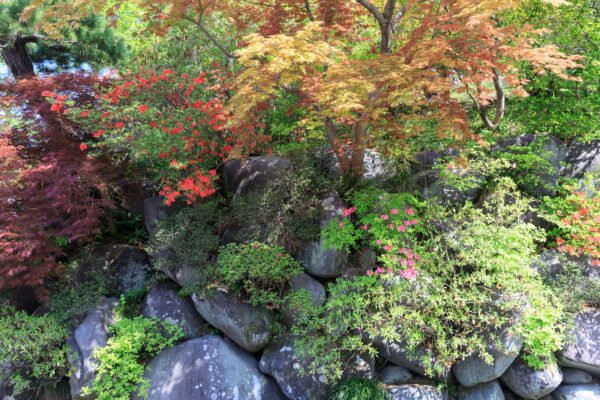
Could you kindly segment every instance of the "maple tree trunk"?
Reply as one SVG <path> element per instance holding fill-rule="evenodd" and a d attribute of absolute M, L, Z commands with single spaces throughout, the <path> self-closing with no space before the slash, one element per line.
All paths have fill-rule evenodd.
<path fill-rule="evenodd" d="M 351 159 L 350 172 L 352 177 L 358 179 L 362 177 L 363 169 L 364 147 L 365 147 L 364 142 L 368 128 L 369 128 L 369 121 L 362 119 L 357 121 L 354 128 L 354 136 L 352 148 Z"/>
<path fill-rule="evenodd" d="M 381 54 L 387 54 L 391 53 L 392 43 L 393 32 L 391 30 L 389 25 L 383 26 L 384 25 L 380 26 L 381 33 L 381 37 L 380 50 Z"/>
<path fill-rule="evenodd" d="M 3 47 L 1 53 L 4 60 L 14 78 L 17 80 L 33 76 L 35 75 L 32 62 L 27 52 L 26 45 L 29 40 L 23 39 L 17 39 L 12 46 Z"/>

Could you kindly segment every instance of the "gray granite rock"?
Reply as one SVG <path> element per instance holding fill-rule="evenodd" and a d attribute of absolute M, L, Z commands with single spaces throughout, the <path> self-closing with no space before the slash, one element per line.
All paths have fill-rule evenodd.
<path fill-rule="evenodd" d="M 538 399 L 549 394 L 561 384 L 563 376 L 561 371 L 557 364 L 552 362 L 548 363 L 543 369 L 537 370 L 530 367 L 521 358 L 517 358 L 501 377 L 502 382 L 514 393 L 526 399 Z"/>
<path fill-rule="evenodd" d="M 363 179 L 383 179 L 388 178 L 394 175 L 396 169 L 394 167 L 393 163 L 385 159 L 376 149 L 365 149 L 363 159 Z M 332 176 L 339 176 L 341 173 L 340 165 L 336 157 L 330 149 L 329 146 L 319 153 L 319 155 L 325 168 Z M 345 154 L 349 160 L 352 153 L 350 148 L 346 147 L 345 150 Z"/>
<path fill-rule="evenodd" d="M 582 384 L 580 385 L 562 385 L 557 388 L 552 394 L 552 400 L 600 400 L 600 385 L 590 384 Z"/>
<path fill-rule="evenodd" d="M 275 382 L 260 373 L 256 359 L 250 354 L 245 352 L 230 342 L 218 336 L 206 336 L 189 340 L 174 347 L 163 351 L 153 358 L 145 370 L 144 377 L 149 383 L 147 400 L 185 400 L 189 399 L 216 400 L 283 400 L 284 398 Z M 135 400 L 143 400 L 142 395 L 133 396 Z"/>
<path fill-rule="evenodd" d="M 580 370 L 569 368 L 562 368 L 563 376 L 563 384 L 569 385 L 578 384 L 587 384 L 592 382 L 593 376 L 588 372 Z"/>
<path fill-rule="evenodd" d="M 188 298 L 184 298 L 178 295 L 176 286 L 172 284 L 162 284 L 154 287 L 145 298 L 142 307 L 142 315 L 151 318 L 156 318 L 160 320 L 180 327 L 183 331 L 187 339 L 201 336 L 207 333 L 207 327 L 205 322 L 201 319 L 196 310 L 192 301 Z"/>
<path fill-rule="evenodd" d="M 600 374 L 600 309 L 587 308 L 581 311 L 576 314 L 573 330 L 574 337 L 572 341 L 569 341 L 565 347 L 559 354 L 559 363 L 564 366 L 587 371 L 593 374 Z"/>
<path fill-rule="evenodd" d="M 140 290 L 145 290 L 148 285 L 152 272 L 152 268 L 149 256 L 145 251 L 137 247 L 126 245 L 113 245 L 108 251 L 105 262 L 105 268 L 112 285 L 118 293 L 127 293 Z"/>
<path fill-rule="evenodd" d="M 291 164 L 289 160 L 275 156 L 259 156 L 250 158 L 243 160 L 231 160 L 225 163 L 222 168 L 220 173 L 222 190 L 226 193 L 232 193 L 236 195 L 241 195 L 268 183 L 282 174 L 282 173 L 291 168 Z"/>
<path fill-rule="evenodd" d="M 265 347 L 269 341 L 274 320 L 273 314 L 265 308 L 260 307 L 256 307 L 250 304 L 240 302 L 232 296 L 221 293 L 215 293 L 205 297 L 201 297 L 197 295 L 192 296 L 193 302 L 198 312 L 204 319 L 223 333 L 242 348 L 252 353 L 256 353 Z"/>
<path fill-rule="evenodd" d="M 302 369 L 308 368 L 308 363 L 306 359 L 298 355 L 294 347 L 293 341 L 289 340 L 267 348 L 263 353 L 260 362 L 260 371 L 273 377 L 286 397 L 292 400 L 327 400 L 328 386 L 325 382 L 325 377 L 321 375 L 303 374 Z"/>
<path fill-rule="evenodd" d="M 585 277 L 600 282 L 600 269 L 596 267 L 592 264 L 592 257 L 584 256 L 575 257 L 560 253 L 553 249 L 551 250 L 544 250 L 532 266 L 546 279 L 556 281 L 563 275 L 568 268 L 576 268 Z"/>
<path fill-rule="evenodd" d="M 347 266 L 347 255 L 345 251 L 341 251 L 334 249 L 329 249 L 325 248 L 323 239 L 316 241 L 312 241 L 305 243 L 300 251 L 300 258 L 304 265 L 306 272 L 310 275 L 319 278 L 334 278 L 342 275 Z M 335 192 L 330 192 L 320 201 L 321 213 L 319 221 L 321 228 L 325 228 L 332 220 L 341 216 L 345 206 L 342 200 Z"/>
<path fill-rule="evenodd" d="M 486 349 L 491 355 L 493 360 L 490 365 L 478 354 L 472 354 L 455 364 L 452 370 L 457 380 L 465 387 L 471 387 L 483 383 L 492 381 L 498 379 L 508 368 L 517 357 L 523 345 L 523 339 L 508 332 L 508 330 L 504 330 L 500 337 L 501 337 L 500 347 L 490 343 Z"/>
<path fill-rule="evenodd" d="M 505 400 L 505 397 L 501 387 L 498 381 L 490 381 L 492 382 L 483 383 L 473 387 L 469 388 L 460 388 L 458 396 L 458 400 Z"/>
<path fill-rule="evenodd" d="M 93 354 L 96 349 L 106 346 L 108 339 L 108 328 L 114 321 L 114 310 L 118 302 L 113 298 L 101 298 L 97 306 L 94 310 L 87 314 L 79 326 L 75 329 L 73 334 L 67 340 L 69 362 L 72 373 L 69 380 L 71 395 L 72 399 L 87 399 L 92 397 L 84 397 L 81 392 L 83 388 L 89 386 L 95 376 L 97 366 L 93 357 Z"/>
<path fill-rule="evenodd" d="M 184 204 L 181 200 L 177 201 L 169 206 L 165 205 L 165 198 L 161 196 L 154 196 L 144 200 L 143 207 L 143 216 L 146 229 L 149 235 L 153 235 L 158 224 L 169 216 L 172 215 L 182 208 Z"/>
<path fill-rule="evenodd" d="M 385 384 L 397 385 L 409 382 L 413 378 L 413 374 L 406 368 L 400 366 L 392 365 L 386 365 L 381 372 L 381 382 Z"/>
<path fill-rule="evenodd" d="M 406 368 L 413 372 L 422 376 L 426 375 L 427 366 L 424 360 L 428 358 L 434 363 L 434 358 L 423 349 L 418 348 L 411 354 L 407 349 L 407 345 L 404 341 L 394 342 L 388 340 L 384 340 L 380 338 L 374 338 L 372 341 L 373 345 L 383 357 L 392 363 Z M 438 382 L 447 382 L 452 379 L 451 376 L 451 372 L 449 368 L 444 368 L 444 372 L 436 375 L 431 378 Z"/>
<path fill-rule="evenodd" d="M 408 384 L 410 385 L 388 386 L 387 389 L 387 400 L 444 400 L 445 398 L 444 394 L 441 390 L 434 386 Z"/>
<path fill-rule="evenodd" d="M 569 144 L 567 155 L 565 161 L 567 165 L 563 172 L 564 175 L 570 178 L 581 178 L 586 173 L 600 171 L 600 141 L 593 141 L 589 143 L 577 142 L 578 141 Z"/>

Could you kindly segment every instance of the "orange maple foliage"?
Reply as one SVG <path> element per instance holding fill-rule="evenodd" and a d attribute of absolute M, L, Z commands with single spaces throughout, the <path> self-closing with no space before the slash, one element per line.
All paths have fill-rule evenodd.
<path fill-rule="evenodd" d="M 230 126 L 257 117 L 266 104 L 281 90 L 298 88 L 313 119 L 321 123 L 344 171 L 355 176 L 361 176 L 364 147 L 371 142 L 376 141 L 378 132 L 393 136 L 399 129 L 391 129 L 399 120 L 393 116 L 397 107 L 408 107 L 424 115 L 423 109 L 438 121 L 437 130 L 440 137 L 452 137 L 458 141 L 477 139 L 469 129 L 466 113 L 456 95 L 464 93 L 474 102 L 486 126 L 492 130 L 497 128 L 504 114 L 505 85 L 516 96 L 525 96 L 524 81 L 519 75 L 517 65 L 526 61 L 539 73 L 552 73 L 569 80 L 568 69 L 577 68 L 580 57 L 564 55 L 554 46 L 536 47 L 535 38 L 543 33 L 524 26 L 515 26 L 502 22 L 502 14 L 521 6 L 519 1 L 504 2 L 475 0 L 407 1 L 398 9 L 396 1 L 387 0 L 383 10 L 368 1 L 360 0 L 381 26 L 380 52 L 364 59 L 353 59 L 343 44 L 325 35 L 322 24 L 313 22 L 292 35 L 282 34 L 267 37 L 255 34 L 246 37 L 247 46 L 237 51 L 238 60 L 246 69 L 237 78 L 236 93 L 229 105 L 233 115 Z M 347 159 L 342 145 L 345 139 L 352 145 L 351 158 Z M 341 125 L 350 125 L 353 131 L 349 138 L 343 136 Z M 494 103 L 497 110 L 492 120 L 488 116 L 488 111 Z M 396 39 L 391 43 L 384 43 L 390 33 Z"/>

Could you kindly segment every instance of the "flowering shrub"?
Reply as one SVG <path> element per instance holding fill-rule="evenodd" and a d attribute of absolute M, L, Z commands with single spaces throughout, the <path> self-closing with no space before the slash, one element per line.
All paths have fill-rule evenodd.
<path fill-rule="evenodd" d="M 325 245 L 330 248 L 344 249 L 348 251 L 359 244 L 367 244 L 379 253 L 378 260 L 380 264 L 367 272 L 368 275 L 393 274 L 398 273 L 408 279 L 413 279 L 416 275 L 415 269 L 421 258 L 413 246 L 419 246 L 416 239 L 419 234 L 425 233 L 417 215 L 424 205 L 413 196 L 407 193 L 392 194 L 372 189 L 358 192 L 351 199 L 353 206 L 344 210 L 341 220 L 332 220 L 329 226 L 324 229 L 323 234 Z"/>
<path fill-rule="evenodd" d="M 556 237 L 557 250 L 572 256 L 586 255 L 592 257 L 594 266 L 600 266 L 600 193 L 595 191 L 589 195 L 570 185 L 566 187 L 567 193 L 564 198 L 548 199 L 546 203 L 549 207 L 549 211 L 546 216 L 549 221 L 557 225 L 558 229 L 553 232 Z"/>
<path fill-rule="evenodd" d="M 409 209 L 406 195 L 371 193 L 356 194 L 355 208 L 345 211 L 346 217 L 327 228 L 326 232 L 336 232 L 335 227 L 346 223 L 351 215 L 362 227 L 362 219 L 368 216 L 373 231 L 364 237 L 376 246 L 380 254 L 378 261 L 386 264 L 368 275 L 348 279 L 340 278 L 328 286 L 328 301 L 319 309 L 305 309 L 292 331 L 298 339 L 297 346 L 315 361 L 309 367 L 311 372 L 321 371 L 329 380 L 338 380 L 354 354 L 377 354 L 376 345 L 365 338 L 398 343 L 422 363 L 428 374 L 442 375 L 447 368 L 468 355 L 477 352 L 487 361 L 492 359 L 487 349 L 488 343 L 495 343 L 504 329 L 510 329 L 524 338 L 524 356 L 530 365 L 538 367 L 554 357 L 553 353 L 562 346 L 562 307 L 530 265 L 538 242 L 544 237 L 533 225 L 524 223 L 520 218 L 529 205 L 527 200 L 520 196 L 511 180 L 501 180 L 480 210 L 468 204 L 458 211 L 416 201 Z M 386 224 L 406 220 L 409 215 L 418 215 L 416 224 L 411 224 L 412 233 L 390 243 L 393 247 L 388 251 L 379 247 L 396 236 Z M 396 245 L 410 248 L 416 263 L 416 275 L 402 275 L 401 260 L 410 258 L 392 252 Z M 349 238 L 326 233 L 329 240 Z M 384 205 L 379 208 L 365 207 L 366 203 Z M 385 207 L 387 200 L 394 204 L 393 208 Z M 392 273 L 388 273 L 387 265 L 392 266 Z M 480 314 L 486 309 L 484 320 Z"/>
<path fill-rule="evenodd" d="M 81 150 L 96 154 L 107 152 L 115 156 L 124 152 L 120 157 L 131 158 L 134 164 L 153 174 L 162 184 L 161 194 L 166 197 L 166 203 L 170 204 L 178 198 L 184 196 L 189 204 L 199 198 L 207 197 L 215 192 L 216 169 L 221 162 L 231 156 L 249 152 L 268 141 L 270 137 L 257 134 L 252 125 L 242 125 L 232 129 L 224 128 L 230 116 L 223 108 L 228 88 L 223 77 L 216 72 L 210 75 L 200 71 L 197 75 L 179 74 L 169 68 L 159 72 L 143 70 L 125 75 L 105 91 L 96 95 L 96 104 L 88 108 L 82 108 L 72 111 L 65 107 L 64 96 L 48 93 L 55 111 L 72 115 L 75 120 L 91 132 L 90 140 L 81 146 Z"/>

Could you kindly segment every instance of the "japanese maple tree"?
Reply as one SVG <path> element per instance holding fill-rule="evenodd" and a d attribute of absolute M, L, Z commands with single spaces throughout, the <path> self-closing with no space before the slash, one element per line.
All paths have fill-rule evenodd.
<path fill-rule="evenodd" d="M 382 138 L 389 145 L 402 140 L 403 124 L 408 118 L 425 117 L 436 121 L 439 138 L 451 138 L 458 142 L 477 139 L 469 128 L 464 103 L 458 99 L 461 94 L 471 98 L 487 128 L 494 130 L 503 118 L 506 89 L 516 96 L 526 96 L 518 69 L 519 63 L 528 62 L 539 73 L 553 73 L 568 80 L 568 69 L 578 67 L 578 56 L 567 56 L 553 46 L 536 47 L 535 38 L 545 32 L 502 22 L 502 15 L 521 6 L 519 1 L 504 2 L 465 0 L 421 1 L 387 1 L 382 4 L 361 0 L 356 3 L 368 10 L 380 29 L 379 50 L 365 57 L 354 57 L 343 40 L 332 38 L 320 23 L 312 22 L 296 33 L 267 36 L 252 34 L 246 38 L 247 46 L 235 52 L 244 71 L 237 77 L 234 96 L 228 106 L 234 115 L 229 124 L 230 128 L 251 119 L 259 119 L 260 113 L 281 89 L 298 90 L 313 122 L 322 126 L 344 172 L 359 178 L 362 172 L 363 153 L 366 146 Z M 350 159 L 342 145 L 346 142 L 351 144 Z M 493 119 L 487 115 L 494 104 L 496 109 Z M 399 108 L 410 108 L 410 113 L 398 113 Z"/>
<path fill-rule="evenodd" d="M 90 88 L 99 82 L 94 76 L 65 74 L 46 78 L 24 79 L 15 84 L 6 82 L 1 85 L 0 90 L 5 100 L 17 108 L 22 121 L 21 125 L 0 133 L 0 260 L 0 289 L 15 287 L 30 287 L 42 299 L 46 294 L 47 278 L 60 271 L 60 259 L 68 245 L 85 243 L 99 233 L 106 209 L 112 206 L 109 183 L 116 173 L 104 159 L 91 159 L 80 150 L 82 144 L 79 132 L 67 119 L 53 111 L 43 96 L 53 90 L 61 93 L 60 98 L 66 98 L 66 93 L 73 94 L 75 100 L 84 102 L 89 100 Z"/>

